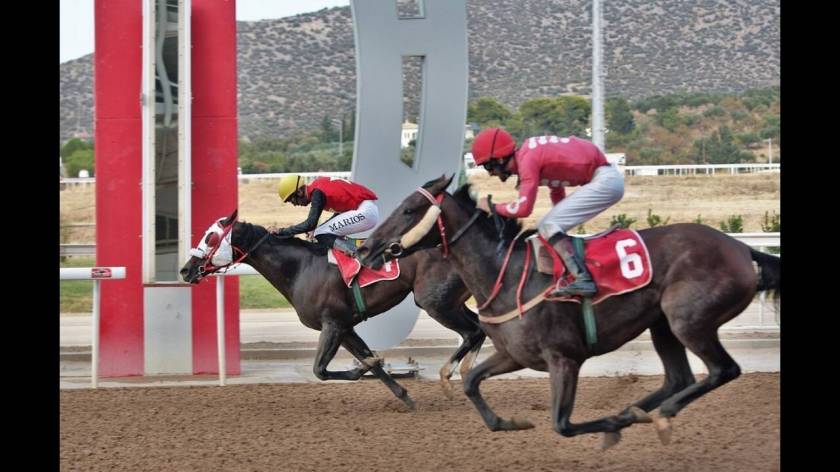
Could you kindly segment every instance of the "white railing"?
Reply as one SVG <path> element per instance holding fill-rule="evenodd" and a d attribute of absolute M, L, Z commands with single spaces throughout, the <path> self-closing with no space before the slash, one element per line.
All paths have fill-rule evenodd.
<path fill-rule="evenodd" d="M 89 267 L 87 268 L 60 268 L 60 280 L 93 280 L 93 318 L 91 324 L 91 363 L 91 382 L 92 388 L 97 388 L 98 382 L 99 346 L 100 310 L 100 281 L 107 280 L 125 279 L 126 273 L 126 267 Z"/>
<path fill-rule="evenodd" d="M 703 165 L 699 164 L 681 165 L 641 166 L 623 166 L 625 175 L 653 176 L 660 175 L 692 175 L 701 174 L 714 175 L 718 172 L 731 174 L 759 172 L 779 172 L 781 164 L 755 163 L 749 164 L 709 164 Z"/>
<path fill-rule="evenodd" d="M 96 247 L 95 244 L 60 244 L 60 256 L 90 256 L 95 255 L 95 251 Z"/>

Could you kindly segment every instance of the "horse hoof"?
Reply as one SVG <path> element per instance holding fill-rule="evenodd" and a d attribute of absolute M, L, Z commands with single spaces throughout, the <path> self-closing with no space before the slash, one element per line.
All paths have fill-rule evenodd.
<path fill-rule="evenodd" d="M 636 423 L 651 423 L 653 420 L 651 416 L 646 412 L 640 408 L 635 406 L 631 406 L 627 411 L 633 416 Z"/>
<path fill-rule="evenodd" d="M 514 430 L 522 430 L 535 428 L 534 427 L 533 423 L 526 419 L 520 419 L 513 416 L 510 421 L 512 425 Z"/>
<path fill-rule="evenodd" d="M 601 447 L 602 450 L 605 450 L 615 445 L 620 442 L 621 438 L 620 432 L 605 432 L 603 435 Z"/>
<path fill-rule="evenodd" d="M 362 363 L 370 369 L 375 367 L 380 366 L 383 361 L 383 359 L 379 357 L 368 357 L 364 359 L 363 359 Z"/>
<path fill-rule="evenodd" d="M 660 416 L 655 419 L 654 423 L 660 440 L 663 445 L 667 445 L 670 443 L 672 431 L 672 427 L 669 418 Z"/>
<path fill-rule="evenodd" d="M 416 406 L 413 400 L 407 395 L 402 399 L 402 400 L 406 406 L 407 406 L 410 411 L 416 411 Z"/>
<path fill-rule="evenodd" d="M 453 388 L 450 382 L 445 380 L 441 380 L 441 386 L 444 394 L 449 400 L 453 400 L 454 398 Z"/>

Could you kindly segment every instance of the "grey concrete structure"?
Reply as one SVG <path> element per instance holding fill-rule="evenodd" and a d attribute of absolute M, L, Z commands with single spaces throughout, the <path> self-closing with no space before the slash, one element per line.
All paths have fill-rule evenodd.
<path fill-rule="evenodd" d="M 460 170 L 467 107 L 468 63 L 466 8 L 464 0 L 423 0 L 419 2 L 419 15 L 409 18 L 400 18 L 396 1 L 366 0 L 351 0 L 355 39 L 357 74 L 357 106 L 352 179 L 375 190 L 379 197 L 379 210 L 383 220 L 412 189 L 442 174 L 452 175 Z M 419 131 L 413 167 L 409 167 L 400 161 L 400 140 L 403 111 L 403 59 L 406 55 L 423 57 Z M 356 330 L 374 350 L 396 345 L 410 333 L 419 311 L 409 297 L 387 313 L 360 324 Z"/>

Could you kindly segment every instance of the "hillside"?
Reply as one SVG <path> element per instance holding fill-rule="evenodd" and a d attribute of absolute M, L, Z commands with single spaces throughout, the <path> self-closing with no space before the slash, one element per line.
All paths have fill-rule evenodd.
<path fill-rule="evenodd" d="M 633 99 L 681 91 L 737 91 L 780 84 L 780 8 L 778 0 L 693 1 L 667 0 L 624 0 L 620 2 L 604 2 L 606 94 Z M 299 130 L 315 130 L 324 116 L 351 115 L 355 109 L 355 58 L 350 9 L 345 6 L 282 19 L 238 23 L 239 128 L 241 137 L 256 138 L 287 136 Z M 582 0 L 469 0 L 468 9 L 470 71 L 469 98 L 484 96 L 496 98 L 511 109 L 533 97 L 589 93 L 591 56 L 590 2 Z M 60 138 L 62 142 L 81 129 L 92 134 L 92 55 L 60 64 Z"/>

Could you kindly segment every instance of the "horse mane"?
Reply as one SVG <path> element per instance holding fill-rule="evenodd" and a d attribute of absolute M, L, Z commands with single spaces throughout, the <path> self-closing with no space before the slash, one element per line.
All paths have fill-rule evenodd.
<path fill-rule="evenodd" d="M 471 214 L 476 211 L 476 202 L 470 194 L 471 184 L 467 183 L 458 188 L 452 196 L 461 208 Z M 504 224 L 502 235 L 502 239 L 507 246 L 522 230 L 522 224 L 515 218 L 509 218 L 499 215 L 498 216 Z M 489 213 L 486 218 L 478 218 L 475 225 L 481 229 L 492 241 L 499 241 L 499 234 L 493 219 Z M 526 238 L 536 233 L 536 229 L 528 229 L 524 233 L 517 242 L 517 246 L 524 243 Z"/>
<path fill-rule="evenodd" d="M 326 256 L 328 251 L 324 246 L 295 237 L 283 238 L 269 237 L 266 242 L 270 244 L 279 244 L 283 245 L 303 248 L 318 256 Z M 248 223 L 245 221 L 238 222 L 242 225 L 244 239 L 251 245 L 255 243 L 257 239 L 263 236 L 268 230 L 264 227 L 259 225 Z M 242 249 L 247 250 L 247 248 Z"/>

